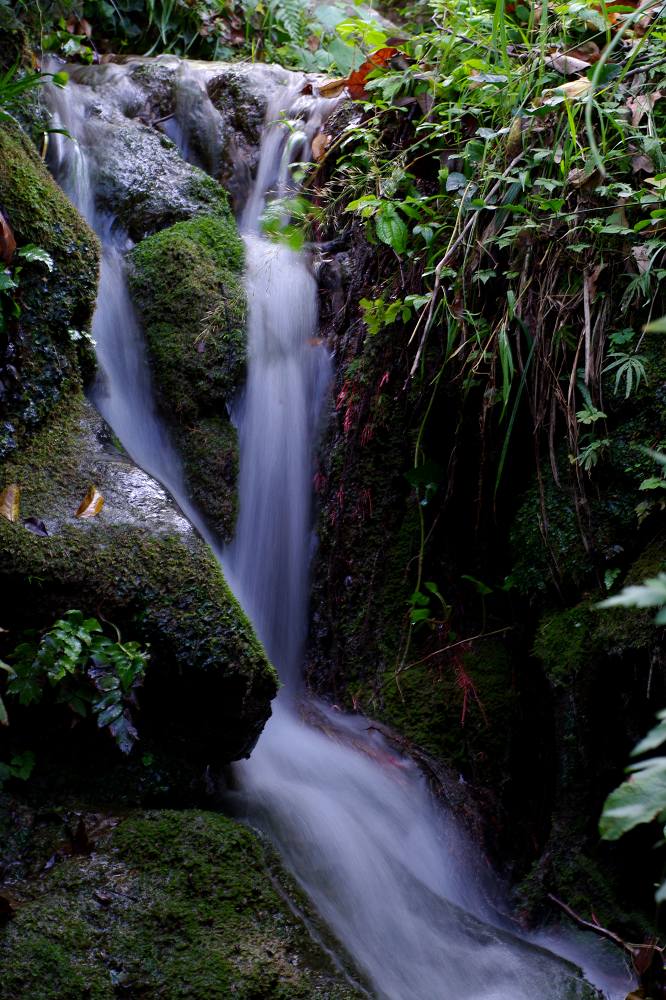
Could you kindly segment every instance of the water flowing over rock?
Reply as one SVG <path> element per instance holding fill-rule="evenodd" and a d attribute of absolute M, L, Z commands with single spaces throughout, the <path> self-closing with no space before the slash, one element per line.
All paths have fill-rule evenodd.
<path fill-rule="evenodd" d="M 291 163 L 310 156 L 312 138 L 334 103 L 304 92 L 304 77 L 268 69 L 247 76 L 256 82 L 252 117 L 263 103 L 266 116 L 258 159 L 249 153 L 256 121 L 246 130 L 230 120 L 217 81 L 226 70 L 166 60 L 131 60 L 126 64 L 81 69 L 57 108 L 61 121 L 82 139 L 77 161 L 57 141 L 55 167 L 68 191 L 100 234 L 105 248 L 95 332 L 103 379 L 94 395 L 98 406 L 133 459 L 166 487 L 190 521 L 206 535 L 206 526 L 187 493 L 180 459 L 157 413 L 141 332 L 128 299 L 123 269 L 126 238 L 106 213 L 113 210 L 122 227 L 136 239 L 191 217 L 209 217 L 219 209 L 217 185 L 192 162 L 224 179 L 225 128 L 239 134 L 234 154 L 245 158 L 237 188 L 237 200 L 256 161 L 256 178 L 240 215 L 245 241 L 248 310 L 247 383 L 232 405 L 240 443 L 239 516 L 235 539 L 218 555 L 231 584 L 284 683 L 276 709 L 250 760 L 238 766 L 233 804 L 270 836 L 301 887 L 370 985 L 370 994 L 386 1000 L 429 1000 L 444 995 L 461 1000 L 592 1000 L 599 995 L 575 964 L 516 934 L 493 877 L 449 811 L 436 807 L 422 774 L 361 716 L 349 717 L 308 700 L 300 681 L 307 614 L 309 560 L 313 548 L 311 500 L 314 450 L 328 399 L 330 359 L 317 334 L 317 290 L 310 258 L 261 237 L 259 218 L 267 198 L 292 190 Z M 242 619 L 237 651 L 261 656 Z M 159 204 L 154 184 L 166 184 L 175 161 L 172 192 Z M 193 598 L 187 606 L 206 626 L 208 607 Z M 171 140 L 159 135 L 155 115 L 172 121 Z M 547 945 L 574 958 L 576 948 L 552 937 Z M 212 718 L 225 699 L 210 692 L 205 710 Z M 265 996 L 283 997 L 276 981 Z M 169 595 L 177 606 L 181 591 Z M 151 156 L 156 170 L 149 182 Z"/>

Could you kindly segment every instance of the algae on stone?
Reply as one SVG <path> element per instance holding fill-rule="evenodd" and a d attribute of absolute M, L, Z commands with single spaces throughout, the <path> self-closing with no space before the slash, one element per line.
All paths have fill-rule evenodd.
<path fill-rule="evenodd" d="M 226 541 L 233 533 L 237 504 L 235 487 L 238 468 L 236 433 L 228 418 L 228 409 L 244 378 L 246 357 L 245 298 L 242 281 L 243 247 L 229 210 L 181 222 L 142 241 L 131 253 L 130 287 L 142 319 L 159 403 L 166 417 L 174 424 L 191 495 L 213 528 Z"/>
<path fill-rule="evenodd" d="M 22 524 L 0 519 L 0 579 L 6 596 L 3 621 L 10 622 L 15 636 L 24 628 L 47 627 L 63 612 L 74 607 L 115 623 L 126 637 L 150 642 L 152 655 L 140 704 L 163 743 L 173 746 L 187 740 L 190 754 L 219 762 L 249 754 L 270 712 L 278 681 L 248 621 L 227 586 L 213 554 L 171 504 L 163 490 L 153 480 L 100 441 L 104 436 L 104 422 L 80 395 L 62 402 L 50 421 L 21 453 L 2 467 L 2 484 L 16 482 L 21 488 L 21 516 L 42 519 L 49 533 L 45 538 L 28 531 Z M 73 513 L 92 482 L 107 499 L 100 515 L 87 521 L 77 520 Z"/>
<path fill-rule="evenodd" d="M 10 1000 L 111 1000 L 119 995 L 154 997 L 163 1000 L 225 1000 L 231 996 L 251 1000 L 349 1000 L 362 994 L 346 982 L 321 947 L 310 938 L 296 912 L 303 898 L 255 833 L 219 814 L 189 810 L 133 813 L 122 819 L 91 817 L 88 822 L 99 824 L 93 853 L 63 859 L 38 880 L 12 885 L 12 895 L 20 902 L 15 917 L 0 929 L 0 960 L 3 998 Z"/>

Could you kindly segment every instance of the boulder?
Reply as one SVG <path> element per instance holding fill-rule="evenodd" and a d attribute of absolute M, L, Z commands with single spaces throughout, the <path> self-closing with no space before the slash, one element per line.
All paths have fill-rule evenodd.
<path fill-rule="evenodd" d="M 270 712 L 270 702 L 277 689 L 277 678 L 244 613 L 229 590 L 212 553 L 170 501 L 164 490 L 118 451 L 99 415 L 79 393 L 60 403 L 49 422 L 18 455 L 4 464 L 1 484 L 16 483 L 21 487 L 21 519 L 14 523 L 0 517 L 0 581 L 4 598 L 2 612 L 5 646 L 11 649 L 26 628 L 46 629 L 65 611 L 76 608 L 117 626 L 124 638 L 151 644 L 151 658 L 141 699 L 138 728 L 169 752 L 184 752 L 202 761 L 220 763 L 249 755 Z M 92 483 L 106 499 L 100 514 L 87 520 L 74 517 L 76 509 Z M 31 517 L 28 528 L 41 521 L 48 535 L 26 529 L 23 520 Z"/>

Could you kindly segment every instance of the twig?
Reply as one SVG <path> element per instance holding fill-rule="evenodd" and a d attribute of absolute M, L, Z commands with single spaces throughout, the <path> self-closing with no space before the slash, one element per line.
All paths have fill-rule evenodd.
<path fill-rule="evenodd" d="M 395 672 L 389 680 L 394 680 L 407 670 L 420 665 L 438 655 L 480 639 L 484 639 L 492 636 L 505 633 L 512 630 L 513 626 L 508 626 L 489 632 L 485 632 L 460 640 L 432 652 L 418 660 L 401 667 Z M 388 680 L 382 684 L 382 688 L 388 681 Z"/>

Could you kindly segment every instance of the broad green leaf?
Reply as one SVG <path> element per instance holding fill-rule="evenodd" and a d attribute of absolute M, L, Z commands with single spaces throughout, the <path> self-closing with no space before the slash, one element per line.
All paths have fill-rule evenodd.
<path fill-rule="evenodd" d="M 632 752 L 632 756 L 638 756 L 646 752 L 659 746 L 666 741 L 666 710 L 662 710 L 657 716 L 660 721 L 637 745 Z"/>
<path fill-rule="evenodd" d="M 381 241 L 390 246 L 399 256 L 406 250 L 408 239 L 408 230 L 406 225 L 399 215 L 397 210 L 391 202 L 383 202 L 375 217 L 375 226 L 377 235 Z"/>
<path fill-rule="evenodd" d="M 607 840 L 615 840 L 638 825 L 651 822 L 666 810 L 666 757 L 658 757 L 650 759 L 632 767 L 632 775 L 608 796 L 603 811 L 599 826 L 601 836 Z"/>
<path fill-rule="evenodd" d="M 101 728 L 115 721 L 122 713 L 123 709 L 122 704 L 116 703 L 100 713 L 98 717 L 98 726 Z"/>
<path fill-rule="evenodd" d="M 598 607 L 603 608 L 618 607 L 631 607 L 644 608 L 661 606 L 666 603 L 666 572 L 662 572 L 655 577 L 645 580 L 642 584 L 626 587 L 618 594 L 601 601 Z"/>
<path fill-rule="evenodd" d="M 50 272 L 54 270 L 54 263 L 50 254 L 42 248 L 32 244 L 28 244 L 17 251 L 17 255 L 23 258 L 29 262 L 39 262 L 44 264 Z"/>

